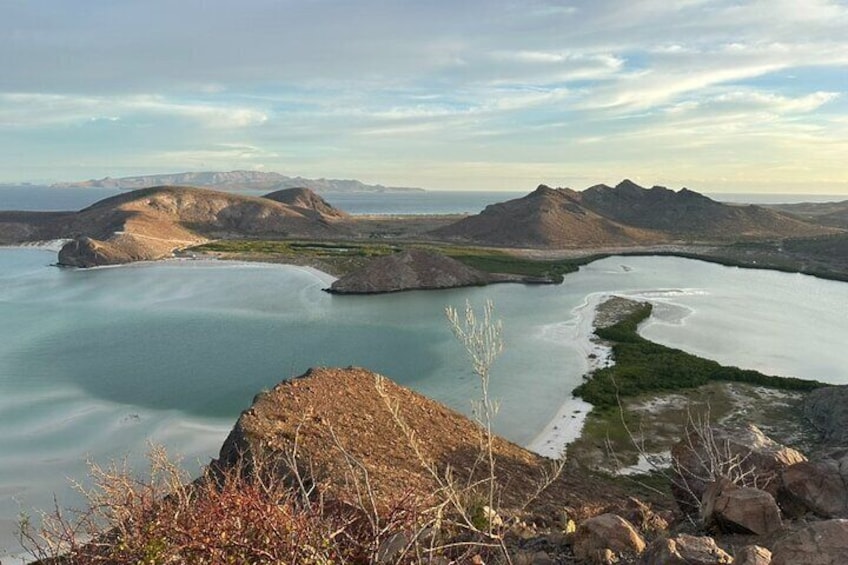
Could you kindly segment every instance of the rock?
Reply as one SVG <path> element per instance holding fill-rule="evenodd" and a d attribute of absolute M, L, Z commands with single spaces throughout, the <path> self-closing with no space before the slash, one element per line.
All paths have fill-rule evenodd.
<path fill-rule="evenodd" d="M 848 447 L 848 386 L 834 386 L 816 389 L 808 394 L 804 403 L 804 414 L 821 433 L 829 444 L 842 447 Z"/>
<path fill-rule="evenodd" d="M 664 538 L 656 540 L 646 551 L 642 561 L 643 565 L 721 565 L 733 563 L 733 558 L 718 546 L 713 538 L 707 537 L 701 537 L 682 534 L 672 538 Z"/>
<path fill-rule="evenodd" d="M 845 565 L 848 561 L 848 520 L 839 519 L 814 523 L 778 541 L 773 548 L 771 565 Z"/>
<path fill-rule="evenodd" d="M 741 550 L 737 551 L 733 563 L 735 565 L 770 565 L 772 558 L 772 552 L 766 548 L 755 545 L 750 545 L 742 548 Z"/>
<path fill-rule="evenodd" d="M 755 486 L 774 496 L 778 492 L 781 471 L 786 467 L 807 460 L 799 451 L 774 442 L 753 424 L 743 428 L 730 428 L 714 427 L 703 430 L 693 430 L 671 450 L 673 468 L 677 476 L 672 485 L 672 490 L 678 503 L 685 512 L 693 513 L 698 509 L 707 485 L 722 476 L 737 476 L 742 486 Z"/>
<path fill-rule="evenodd" d="M 666 531 L 669 526 L 669 521 L 663 516 L 653 511 L 651 507 L 638 499 L 631 496 L 628 501 L 628 508 L 624 517 L 632 523 L 642 532 L 655 534 Z"/>
<path fill-rule="evenodd" d="M 848 460 L 848 456 L 843 456 L 839 460 L 829 459 L 811 462 L 803 462 L 787 467 L 782 474 L 782 485 L 779 494 L 779 499 L 785 511 L 795 517 L 811 512 L 822 518 L 848 518 Z"/>
<path fill-rule="evenodd" d="M 767 492 L 753 488 L 736 486 L 726 478 L 709 485 L 704 493 L 702 506 L 703 522 L 706 528 L 715 527 L 723 533 L 736 533 L 760 535 L 767 535 L 782 528 L 780 512 L 774 498 Z"/>
<path fill-rule="evenodd" d="M 129 262 L 131 258 L 105 242 L 99 241 L 89 237 L 79 237 L 65 244 L 61 249 L 58 255 L 58 265 L 85 268 L 117 264 Z"/>
<path fill-rule="evenodd" d="M 490 277 L 485 273 L 467 266 L 456 260 L 435 252 L 421 249 L 412 249 L 391 255 L 372 259 L 366 266 L 335 281 L 327 291 L 337 294 L 363 294 L 384 293 L 418 289 L 436 289 L 483 285 L 490 282 Z"/>
<path fill-rule="evenodd" d="M 626 520 L 614 514 L 606 513 L 586 520 L 579 525 L 574 535 L 573 542 L 573 550 L 576 557 L 591 563 L 606 563 L 609 556 L 607 549 L 616 557 L 640 555 L 646 547 L 645 541 L 632 524 Z"/>

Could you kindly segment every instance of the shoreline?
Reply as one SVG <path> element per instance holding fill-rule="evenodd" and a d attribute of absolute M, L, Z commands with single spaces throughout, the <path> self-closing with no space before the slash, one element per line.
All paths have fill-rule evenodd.
<path fill-rule="evenodd" d="M 593 407 L 591 404 L 571 395 L 569 399 L 565 400 L 549 422 L 523 447 L 540 455 L 554 459 L 561 457 L 569 444 L 578 439 L 582 434 L 586 418 Z M 612 349 L 594 336 L 595 320 L 599 306 L 615 294 L 610 292 L 596 292 L 586 296 L 583 303 L 573 309 L 571 320 L 575 320 L 570 337 L 573 344 L 583 353 L 584 369 L 584 376 L 612 362 Z M 575 402 L 579 406 L 579 410 L 575 410 Z"/>

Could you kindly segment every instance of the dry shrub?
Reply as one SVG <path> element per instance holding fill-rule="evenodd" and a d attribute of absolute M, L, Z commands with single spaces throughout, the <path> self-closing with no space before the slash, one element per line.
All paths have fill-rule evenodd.
<path fill-rule="evenodd" d="M 28 520 L 22 523 L 21 540 L 32 556 L 42 563 L 69 565 L 108 564 L 165 564 L 169 563 L 228 564 L 295 563 L 300 564 L 373 563 L 393 533 L 416 530 L 422 509 L 409 493 L 402 493 L 392 502 L 375 506 L 367 512 L 356 501 L 326 500 L 319 496 L 306 497 L 302 491 L 278 481 L 264 480 L 261 472 L 243 473 L 244 466 L 229 467 L 192 483 L 178 465 L 171 462 L 163 449 L 156 447 L 150 451 L 150 479 L 141 480 L 133 476 L 126 465 L 91 466 L 92 488 L 83 490 L 87 503 L 84 511 L 63 512 L 59 507 L 41 516 L 41 527 L 35 528 Z M 392 562 L 404 561 L 409 551 L 405 546 L 394 552 Z"/>

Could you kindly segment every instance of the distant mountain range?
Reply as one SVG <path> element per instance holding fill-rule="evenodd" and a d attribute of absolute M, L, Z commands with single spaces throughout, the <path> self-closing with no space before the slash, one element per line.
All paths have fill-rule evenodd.
<path fill-rule="evenodd" d="M 812 224 L 779 211 L 753 205 L 740 206 L 724 204 L 685 188 L 676 192 L 664 187 L 643 188 L 628 179 L 613 187 L 599 184 L 578 192 L 567 188 L 552 188 L 542 185 L 525 197 L 491 205 L 478 214 L 431 232 L 436 237 L 487 245 L 501 245 L 519 247 L 585 247 L 668 243 L 678 241 L 720 241 L 756 238 L 816 236 L 831 232 L 828 228 Z"/>
<path fill-rule="evenodd" d="M 307 188 L 319 193 L 336 192 L 410 192 L 424 191 L 420 188 L 398 187 L 389 187 L 381 185 L 369 185 L 356 180 L 322 179 L 309 179 L 301 177 L 290 177 L 274 172 L 267 172 L 238 170 L 226 172 L 189 172 L 113 178 L 109 177 L 78 182 L 67 182 L 52 184 L 55 188 L 77 187 L 108 188 L 125 189 L 129 190 L 159 186 L 187 186 L 206 187 L 229 191 L 244 190 L 253 190 L 272 191 L 290 188 Z"/>

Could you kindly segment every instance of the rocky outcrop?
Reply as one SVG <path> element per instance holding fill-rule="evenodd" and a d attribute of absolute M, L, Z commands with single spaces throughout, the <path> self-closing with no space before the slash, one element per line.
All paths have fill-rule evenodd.
<path fill-rule="evenodd" d="M 64 266 L 86 268 L 127 263 L 134 260 L 151 259 L 156 257 L 146 257 L 132 256 L 118 246 L 86 237 L 81 237 L 66 243 L 58 253 L 58 264 Z"/>
<path fill-rule="evenodd" d="M 673 447 L 671 453 L 676 479 L 673 483 L 672 489 L 680 506 L 691 512 L 698 508 L 708 484 L 731 472 L 742 479 L 741 486 L 754 485 L 774 496 L 778 493 L 781 470 L 793 464 L 806 461 L 806 457 L 796 450 L 782 445 L 769 438 L 753 424 L 743 428 L 729 428 L 717 427 L 690 431 L 686 437 Z"/>
<path fill-rule="evenodd" d="M 812 524 L 778 541 L 773 548 L 771 565 L 843 565 L 848 563 L 848 520 L 831 520 Z"/>
<path fill-rule="evenodd" d="M 734 563 L 733 558 L 716 544 L 715 540 L 709 537 L 682 534 L 671 538 L 662 538 L 652 543 L 645 553 L 642 563 L 646 565 L 725 565 Z"/>
<path fill-rule="evenodd" d="M 596 563 L 615 562 L 623 558 L 631 558 L 637 556 L 643 552 L 646 546 L 644 539 L 630 522 L 614 514 L 607 513 L 589 519 L 581 523 L 574 534 L 573 543 L 573 550 L 576 558 L 587 563 Z"/>
<path fill-rule="evenodd" d="M 471 268 L 456 260 L 435 252 L 421 249 L 412 249 L 372 260 L 366 266 L 335 281 L 327 291 L 337 294 L 371 294 L 426 289 L 439 289 L 483 285 L 494 281 L 487 273 Z"/>
<path fill-rule="evenodd" d="M 772 552 L 767 548 L 756 545 L 750 545 L 744 547 L 736 552 L 733 563 L 736 565 L 770 565 L 772 558 Z"/>
<path fill-rule="evenodd" d="M 221 448 L 215 467 L 249 466 L 257 461 L 283 480 L 292 480 L 296 470 L 302 479 L 306 475 L 326 493 L 351 494 L 351 481 L 363 479 L 359 472 L 350 468 L 350 461 L 357 461 L 357 468 L 367 473 L 370 488 L 379 500 L 391 500 L 399 494 L 427 498 L 440 491 L 440 486 L 424 465 L 431 465 L 439 474 L 449 465 L 458 484 L 463 484 L 473 468 L 479 468 L 480 429 L 474 422 L 436 402 L 398 385 L 375 373 L 359 368 L 316 368 L 258 395 L 250 408 L 243 412 Z M 495 454 L 499 477 L 511 485 L 503 491 L 502 508 L 527 501 L 537 484 L 527 477 L 537 477 L 547 464 L 545 459 L 500 438 L 495 439 Z"/>
<path fill-rule="evenodd" d="M 804 401 L 804 414 L 823 435 L 826 442 L 833 446 L 848 447 L 848 386 L 833 386 L 820 388 L 811 392 Z"/>

